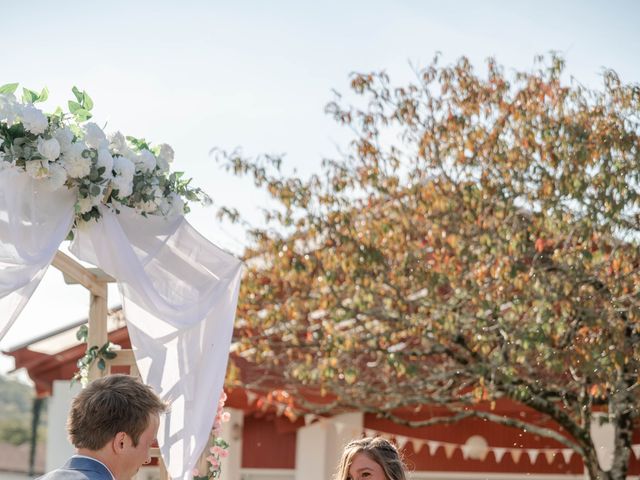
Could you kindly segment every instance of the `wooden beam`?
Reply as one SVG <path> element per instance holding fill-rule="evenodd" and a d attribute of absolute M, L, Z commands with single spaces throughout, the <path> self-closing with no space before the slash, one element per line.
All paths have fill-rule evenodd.
<path fill-rule="evenodd" d="M 66 275 L 89 290 L 94 295 L 106 297 L 105 288 L 106 283 L 114 282 L 114 279 L 103 273 L 99 275 L 92 271 L 82 266 L 81 264 L 62 252 L 58 251 L 55 256 L 52 265 Z"/>
<path fill-rule="evenodd" d="M 111 366 L 128 366 L 135 365 L 136 362 L 133 350 L 129 349 L 113 350 L 117 354 L 116 358 L 109 360 L 108 363 Z"/>
<path fill-rule="evenodd" d="M 92 290 L 90 296 L 90 304 L 88 324 L 88 332 L 87 343 L 88 347 L 95 346 L 101 347 L 108 342 L 107 318 L 108 314 L 108 307 L 107 302 L 108 288 L 106 283 L 99 283 L 94 285 L 96 291 Z M 93 362 L 90 368 L 88 377 L 90 381 L 105 375 L 107 371 L 98 369 L 97 362 Z"/>

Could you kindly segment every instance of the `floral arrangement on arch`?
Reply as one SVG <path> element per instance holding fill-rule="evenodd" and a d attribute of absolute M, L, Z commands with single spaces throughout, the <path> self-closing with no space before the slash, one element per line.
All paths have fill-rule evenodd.
<path fill-rule="evenodd" d="M 18 87 L 17 83 L 0 86 L 0 169 L 16 168 L 36 179 L 42 179 L 53 191 L 63 187 L 76 190 L 77 198 L 75 205 L 76 223 L 100 218 L 97 206 L 103 204 L 118 210 L 119 206 L 133 207 L 139 214 L 168 216 L 189 212 L 188 201 L 210 203 L 210 199 L 201 189 L 190 187 L 190 179 L 184 179 L 182 172 L 170 172 L 169 168 L 174 158 L 174 150 L 167 144 L 152 146 L 149 142 L 117 132 L 107 136 L 99 125 L 90 121 L 93 102 L 87 93 L 73 87 L 74 100 L 68 102 L 69 114 L 58 108 L 55 112 L 46 114 L 34 105 L 49 98 L 46 88 L 39 93 L 23 88 L 22 101 L 18 101 L 14 94 Z"/>
<path fill-rule="evenodd" d="M 220 476 L 222 467 L 222 459 L 228 457 L 229 453 L 228 449 L 229 445 L 225 440 L 221 438 L 221 433 L 222 423 L 228 422 L 231 415 L 223 410 L 227 397 L 226 393 L 223 391 L 219 400 L 213 426 L 211 431 L 207 448 L 206 465 L 206 471 L 202 472 L 196 468 L 192 472 L 193 480 L 206 480 L 218 478 Z"/>

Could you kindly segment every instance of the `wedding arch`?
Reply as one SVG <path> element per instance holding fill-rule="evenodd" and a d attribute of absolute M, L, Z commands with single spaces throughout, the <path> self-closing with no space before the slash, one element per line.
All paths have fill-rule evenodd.
<path fill-rule="evenodd" d="M 17 319 L 51 263 L 91 290 L 90 324 L 95 325 L 87 345 L 98 344 L 107 334 L 100 331 L 100 318 L 106 318 L 106 282 L 57 250 L 66 238 L 72 239 L 70 250 L 76 258 L 94 265 L 117 281 L 137 366 L 141 379 L 153 387 L 172 407 L 162 419 L 157 438 L 170 479 L 188 479 L 209 437 L 225 375 L 241 276 L 241 262 L 203 238 L 185 219 L 188 201 L 206 201 L 206 195 L 169 168 L 174 152 L 167 144 L 154 147 L 144 140 L 115 133 L 108 137 L 98 125 L 89 121 L 93 104 L 90 96 L 74 87 L 75 100 L 69 101 L 69 112 L 44 113 L 33 105 L 48 98 L 46 89 L 39 93 L 23 88 L 22 102 L 15 99 L 16 84 L 0 86 L 0 340 Z"/>

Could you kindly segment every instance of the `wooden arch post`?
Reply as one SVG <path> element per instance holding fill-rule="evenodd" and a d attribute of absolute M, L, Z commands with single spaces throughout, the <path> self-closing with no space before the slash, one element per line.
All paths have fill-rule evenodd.
<path fill-rule="evenodd" d="M 94 346 L 100 347 L 108 342 L 108 330 L 107 326 L 108 312 L 108 284 L 117 281 L 98 268 L 86 268 L 78 262 L 62 252 L 58 251 L 55 256 L 52 265 L 63 273 L 66 284 L 80 284 L 90 292 L 90 302 L 88 320 L 87 348 Z M 131 375 L 140 377 L 134 354 L 130 348 L 117 351 L 117 357 L 106 361 L 106 369 L 100 370 L 97 366 L 97 362 L 93 362 L 89 370 L 89 381 L 110 374 L 112 366 L 128 366 Z M 161 480 L 168 480 L 168 475 L 158 447 L 152 449 L 151 456 L 158 459 Z"/>

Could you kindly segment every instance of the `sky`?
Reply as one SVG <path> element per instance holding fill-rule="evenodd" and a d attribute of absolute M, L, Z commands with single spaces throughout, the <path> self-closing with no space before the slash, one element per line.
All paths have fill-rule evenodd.
<path fill-rule="evenodd" d="M 95 101 L 93 120 L 107 129 L 173 146 L 177 156 L 172 168 L 185 172 L 214 199 L 214 208 L 195 207 L 187 218 L 207 239 L 238 255 L 248 243 L 241 229 L 215 220 L 216 206 L 235 207 L 256 224 L 266 197 L 249 182 L 229 175 L 210 155 L 211 148 L 231 150 L 239 147 L 248 156 L 266 153 L 285 154 L 284 169 L 305 176 L 319 171 L 322 159 L 335 157 L 348 146 L 349 134 L 324 113 L 324 106 L 334 98 L 332 91 L 348 92 L 350 73 L 385 70 L 398 85 L 414 79 L 413 66 L 425 66 L 438 51 L 446 64 L 464 55 L 480 68 L 487 57 L 494 56 L 507 70 L 531 68 L 534 56 L 557 50 L 567 59 L 567 72 L 589 87 L 598 88 L 603 68 L 614 68 L 625 82 L 640 82 L 640 34 L 637 28 L 640 2 L 626 0 L 591 1 L 587 0 L 457 1 L 405 0 L 299 1 L 124 1 L 92 2 L 69 0 L 58 2 L 32 0 L 27 9 L 21 3 L 0 0 L 4 46 L 0 69 L 0 84 L 16 82 L 35 91 L 47 86 L 51 97 L 43 106 L 48 112 L 67 103 L 74 85 L 87 91 Z M 31 300 L 0 345 L 4 351 L 87 316 L 89 295 L 82 287 L 65 285 L 61 273 L 51 267 Z M 0 374 L 13 369 L 12 358 L 0 355 Z M 110 288 L 110 305 L 120 304 L 116 286 Z"/>

